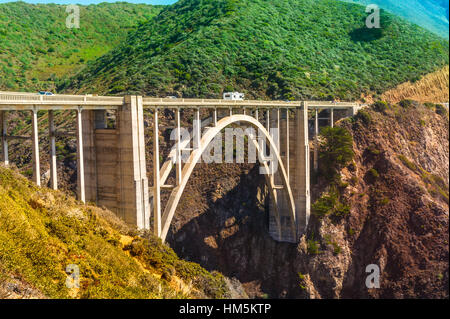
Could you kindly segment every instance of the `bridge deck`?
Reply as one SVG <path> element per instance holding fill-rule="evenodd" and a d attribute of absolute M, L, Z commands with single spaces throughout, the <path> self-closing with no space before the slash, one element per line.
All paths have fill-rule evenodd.
<path fill-rule="evenodd" d="M 29 93 L 7 92 L 0 92 L 0 110 L 31 110 L 35 109 L 42 110 L 70 110 L 82 108 L 83 109 L 96 109 L 100 110 L 105 109 L 115 110 L 124 103 L 124 97 L 102 96 L 78 95 L 41 95 Z M 157 108 L 252 108 L 298 108 L 304 101 L 275 101 L 253 100 L 242 100 L 204 99 L 182 98 L 178 99 L 170 98 L 159 98 L 143 97 L 143 107 L 152 109 Z M 312 101 L 307 101 L 308 109 L 346 109 L 358 106 L 358 103 L 346 102 Z"/>

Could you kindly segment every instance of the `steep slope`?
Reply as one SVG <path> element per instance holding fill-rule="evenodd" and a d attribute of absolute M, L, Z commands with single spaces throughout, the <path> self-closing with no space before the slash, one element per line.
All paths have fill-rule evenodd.
<path fill-rule="evenodd" d="M 93 206 L 82 205 L 63 193 L 37 187 L 15 172 L 0 166 L 0 298 L 131 298 L 219 298 L 232 296 L 229 286 L 230 281 L 218 273 L 209 273 L 196 264 L 180 260 L 173 251 L 151 235 L 145 234 L 140 238 L 137 231 L 127 226 L 110 212 Z M 79 288 L 67 288 L 66 283 L 68 265 L 76 265 L 80 270 Z"/>
<path fill-rule="evenodd" d="M 241 281 L 251 296 L 302 298 L 448 298 L 448 255 L 449 251 L 448 214 L 449 135 L 447 114 L 436 114 L 442 111 L 417 104 L 402 103 L 406 108 L 395 105 L 383 112 L 368 110 L 354 118 L 342 121 L 339 126 L 346 128 L 353 137 L 354 161 L 341 171 L 342 181 L 339 186 L 339 201 L 350 208 L 348 213 L 337 215 L 331 203 L 321 219 L 315 209 L 307 233 L 298 245 L 274 242 L 268 235 L 267 191 L 263 179 L 256 169 L 235 166 L 203 167 L 199 169 L 188 187 L 189 196 L 182 200 L 183 207 L 176 215 L 169 242 L 178 254 L 199 262 L 208 269 L 216 269 Z M 380 267 L 380 289 L 366 289 L 366 265 L 375 264 Z M 321 177 L 312 190 L 313 202 L 329 191 L 328 184 Z"/>
<path fill-rule="evenodd" d="M 65 20 L 68 16 L 65 5 L 45 4 L 29 4 L 22 2 L 0 3 L 0 90 L 54 90 L 57 83 L 67 76 L 75 74 L 86 63 L 102 55 L 122 41 L 130 30 L 140 23 L 144 22 L 154 16 L 161 10 L 161 6 L 153 6 L 140 4 L 118 3 L 103 3 L 98 5 L 80 6 L 80 29 L 67 29 Z"/>
<path fill-rule="evenodd" d="M 123 45 L 102 57 L 80 72 L 68 86 L 60 86 L 62 90 L 74 92 L 90 92 L 114 94 L 129 92 L 158 96 L 172 94 L 187 96 L 218 97 L 223 91 L 236 90 L 246 92 L 248 97 L 284 99 L 302 98 L 337 99 L 357 99 L 364 92 L 382 93 L 389 88 L 448 64 L 448 42 L 418 27 L 384 12 L 382 16 L 383 29 L 366 29 L 364 22 L 367 15 L 363 6 L 330 0 L 301 0 L 277 1 L 249 0 L 237 1 L 181 0 L 174 5 L 167 7 L 156 17 L 131 34 Z"/>
<path fill-rule="evenodd" d="M 383 93 L 381 97 L 384 100 L 391 103 L 397 103 L 402 100 L 409 99 L 421 102 L 444 103 L 449 101 L 449 67 L 447 66 L 442 69 L 427 75 L 415 82 L 411 83 L 412 82 L 403 83 L 396 87 Z"/>
<path fill-rule="evenodd" d="M 370 4 L 376 4 L 382 8 L 402 17 L 443 37 L 449 39 L 449 0 L 404 0 L 400 1 L 396 0 L 342 0 L 344 1 L 367 5 Z"/>

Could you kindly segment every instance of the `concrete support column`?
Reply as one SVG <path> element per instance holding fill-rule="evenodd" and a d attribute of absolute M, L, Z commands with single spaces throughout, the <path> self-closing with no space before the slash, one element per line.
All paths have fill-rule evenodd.
<path fill-rule="evenodd" d="M 77 175 L 78 183 L 77 187 L 78 199 L 79 200 L 84 203 L 86 202 L 85 191 L 85 181 L 84 158 L 83 138 L 82 117 L 82 111 L 80 107 L 76 112 L 77 132 Z"/>
<path fill-rule="evenodd" d="M 273 134 L 270 129 L 276 127 L 277 120 L 275 116 L 270 116 L 276 114 L 276 110 L 270 109 L 268 109 L 266 115 L 267 113 L 267 118 L 266 129 L 276 145 L 273 147 L 278 148 L 279 146 L 278 141 Z M 273 185 L 274 183 L 275 185 L 275 175 L 276 174 L 272 173 L 274 170 L 274 165 L 273 161 L 270 161 L 269 164 L 270 171 L 271 171 L 270 175 L 270 179 Z M 268 143 L 267 144 L 266 143 L 268 152 L 270 148 L 270 147 Z"/>
<path fill-rule="evenodd" d="M 315 125 L 314 144 L 314 171 L 317 172 L 318 170 L 318 149 L 319 145 L 318 141 L 319 131 L 319 123 L 318 114 L 318 110 L 316 107 L 315 112 Z"/>
<path fill-rule="evenodd" d="M 111 179 L 103 182 L 104 178 L 100 181 L 102 185 L 99 185 L 99 179 L 98 175 L 104 175 L 106 170 L 110 170 L 117 171 L 115 165 L 111 165 L 111 163 L 104 160 L 106 156 L 111 158 L 111 162 L 115 159 L 117 150 L 109 145 L 107 149 L 105 147 L 103 138 L 99 140 L 95 130 L 95 115 L 97 111 L 93 110 L 84 110 L 81 112 L 82 122 L 82 135 L 83 151 L 85 194 L 85 201 L 94 202 L 99 205 L 106 207 L 116 213 L 116 205 L 104 201 L 105 194 L 111 192 L 110 189 L 106 189 L 106 185 L 109 188 L 115 188 L 115 181 Z M 100 160 L 99 167 L 97 167 L 97 157 Z M 118 145 L 115 140 L 113 145 Z M 112 198 L 108 199 L 112 201 L 116 201 Z M 109 173 L 112 175 L 115 173 Z"/>
<path fill-rule="evenodd" d="M 255 119 L 258 120 L 259 120 L 259 117 L 258 110 L 256 107 L 255 112 Z"/>
<path fill-rule="evenodd" d="M 35 182 L 37 186 L 41 186 L 40 166 L 39 151 L 38 125 L 37 111 L 36 107 L 32 112 L 32 145 L 33 167 L 33 181 Z"/>
<path fill-rule="evenodd" d="M 200 111 L 198 107 L 195 111 L 194 119 L 193 124 L 193 147 L 194 149 L 198 149 L 200 148 L 201 134 L 201 126 Z"/>
<path fill-rule="evenodd" d="M 119 215 L 123 217 L 126 222 L 130 224 L 135 225 L 140 229 L 149 229 L 150 215 L 148 180 L 146 171 L 145 154 L 144 125 L 143 105 L 142 96 L 125 96 L 123 105 L 117 112 L 118 125 L 116 130 L 117 138 L 117 164 L 118 168 L 117 177 L 117 203 Z M 158 134 L 154 138 L 158 139 Z M 159 173 L 157 176 L 159 182 Z M 159 162 L 159 154 L 157 158 Z"/>
<path fill-rule="evenodd" d="M 297 232 L 297 238 L 305 232 L 309 221 L 310 213 L 310 162 L 309 158 L 310 154 L 308 132 L 308 107 L 307 102 L 303 102 L 303 106 L 295 110 L 294 129 L 294 138 L 293 142 L 295 148 L 292 168 L 291 173 L 291 184 L 296 210 Z"/>
<path fill-rule="evenodd" d="M 181 140 L 181 126 L 180 121 L 181 123 L 180 114 L 180 109 L 177 109 L 175 114 L 177 131 L 176 142 L 176 162 L 175 166 L 176 172 L 176 182 L 178 186 L 181 182 L 182 178 L 182 167 L 181 146 L 180 147 Z M 217 111 L 215 108 L 214 113 L 214 125 L 216 125 L 217 121 Z"/>
<path fill-rule="evenodd" d="M 281 109 L 277 108 L 276 113 L 276 127 L 278 131 L 278 135 L 276 141 L 278 150 L 280 147 L 280 136 L 281 132 L 280 121 L 280 110 Z"/>
<path fill-rule="evenodd" d="M 330 125 L 332 129 L 334 126 L 334 110 L 332 107 L 330 110 Z"/>
<path fill-rule="evenodd" d="M 160 181 L 160 172 L 159 149 L 159 138 L 158 109 L 155 109 L 154 114 L 154 128 L 153 137 L 154 135 L 153 144 L 153 205 L 154 227 L 154 234 L 159 237 L 161 236 L 161 203 L 160 192 L 161 188 Z"/>
<path fill-rule="evenodd" d="M 285 135 L 286 143 L 286 157 L 285 155 L 286 161 L 285 166 L 287 174 L 288 182 L 290 179 L 290 131 L 289 114 L 289 110 L 290 109 L 286 108 L 286 137 Z"/>
<path fill-rule="evenodd" d="M 281 124 L 280 144 L 280 149 L 287 152 L 282 156 L 283 163 L 289 175 L 289 183 L 291 188 L 294 201 L 296 218 L 295 234 L 292 234 L 291 227 L 291 219 L 289 215 L 289 203 L 287 196 L 281 196 L 283 190 L 277 189 L 277 205 L 280 216 L 281 238 L 279 238 L 277 228 L 274 201 L 270 202 L 269 227 L 269 232 L 272 238 L 279 241 L 296 243 L 301 235 L 305 233 L 310 214 L 310 173 L 308 127 L 308 107 L 305 101 L 302 105 L 295 109 L 293 122 L 289 120 L 289 111 L 286 109 L 286 118 Z M 280 186 L 281 182 L 280 177 L 275 175 L 275 184 Z"/>
<path fill-rule="evenodd" d="M 48 113 L 49 138 L 50 146 L 49 144 L 50 152 L 50 187 L 55 190 L 59 189 L 58 188 L 57 183 L 57 167 L 56 144 L 55 127 L 54 118 L 54 114 L 52 110 L 51 109 Z"/>
<path fill-rule="evenodd" d="M 5 166 L 9 166 L 8 142 L 6 136 L 7 138 L 7 115 L 6 111 L 0 111 L 0 117 L 1 135 L 2 155 L 2 160 Z"/>
<path fill-rule="evenodd" d="M 213 112 L 213 120 L 214 126 L 217 126 L 217 109 L 215 108 Z"/>

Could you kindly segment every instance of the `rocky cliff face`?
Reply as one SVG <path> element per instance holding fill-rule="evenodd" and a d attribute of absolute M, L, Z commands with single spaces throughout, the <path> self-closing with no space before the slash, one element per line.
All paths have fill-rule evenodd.
<path fill-rule="evenodd" d="M 406 108 L 395 106 L 383 112 L 368 111 L 354 119 L 344 120 L 339 124 L 350 131 L 354 140 L 355 161 L 341 171 L 343 186 L 340 198 L 350 206 L 350 213 L 342 218 L 312 218 L 308 231 L 298 245 L 274 242 L 268 234 L 267 190 L 255 167 L 231 165 L 204 166 L 197 168 L 176 216 L 168 241 L 180 256 L 197 261 L 209 269 L 216 269 L 241 281 L 251 297 L 318 298 L 448 298 L 448 136 L 448 117 L 423 106 L 411 104 Z M 376 264 L 380 270 L 380 288 L 367 289 L 366 284 L 366 266 Z M 327 190 L 320 178 L 313 195 L 315 199 Z"/>
<path fill-rule="evenodd" d="M 211 164 L 197 166 L 176 213 L 168 239 L 169 244 L 180 257 L 198 262 L 209 270 L 217 270 L 240 281 L 250 297 L 312 298 L 417 298 L 448 297 L 448 180 L 449 176 L 448 137 L 448 117 L 437 114 L 434 109 L 410 103 L 405 108 L 398 106 L 382 112 L 371 110 L 353 120 L 343 120 L 339 125 L 348 129 L 353 137 L 354 162 L 341 171 L 344 187 L 341 196 L 351 208 L 348 215 L 339 219 L 318 219 L 312 216 L 309 229 L 298 245 L 274 242 L 268 234 L 268 195 L 264 180 L 254 165 Z M 76 149 L 74 145 L 65 142 L 68 156 L 64 156 L 65 164 L 58 167 L 62 189 L 70 189 L 76 179 L 72 154 Z M 367 289 L 365 283 L 367 275 L 366 265 L 377 264 L 381 272 L 380 289 Z M 325 181 L 320 178 L 312 190 L 314 200 L 327 190 Z M 150 181 L 152 162 L 151 133 L 148 136 L 147 158 Z M 162 134 L 161 146 L 166 154 L 171 145 L 169 134 Z M 169 125 L 172 113 L 162 115 L 161 123 Z M 25 158 L 23 146 L 13 159 Z M 151 132 L 151 120 L 145 123 Z M 190 114 L 185 114 L 187 127 Z"/>

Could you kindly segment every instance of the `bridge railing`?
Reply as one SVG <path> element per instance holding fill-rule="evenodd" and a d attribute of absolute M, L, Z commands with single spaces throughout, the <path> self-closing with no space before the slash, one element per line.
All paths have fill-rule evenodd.
<path fill-rule="evenodd" d="M 187 107 L 185 108 L 200 107 L 216 107 L 220 108 L 239 107 L 274 107 L 295 108 L 301 105 L 301 102 L 297 101 L 287 102 L 289 101 L 275 101 L 253 100 L 234 100 L 212 99 L 177 98 L 161 98 L 143 97 L 143 103 L 144 107 L 166 107 L 170 108 L 173 107 L 180 108 Z"/>
<path fill-rule="evenodd" d="M 297 108 L 305 103 L 307 104 L 309 109 L 322 109 L 329 108 L 342 109 L 358 107 L 359 103 L 347 102 L 319 101 L 277 101 L 255 100 L 234 100 L 212 99 L 182 98 L 165 98 L 143 97 L 143 106 L 146 108 L 157 108 L 161 107 L 170 108 L 259 108 Z M 125 97 L 109 96 L 81 95 L 40 95 L 36 93 L 8 92 L 0 92 L 0 105 L 22 105 L 28 108 L 34 105 L 40 106 L 40 108 L 56 106 L 73 108 L 79 106 L 93 108 L 97 107 L 102 108 L 109 106 L 116 107 L 122 105 Z"/>
<path fill-rule="evenodd" d="M 40 105 L 81 105 L 79 106 L 88 105 L 109 105 L 114 106 L 123 105 L 124 97 L 101 96 L 79 95 L 45 95 L 21 93 L 17 94 L 6 93 L 0 92 L 0 104 L 27 105 L 33 104 Z"/>

